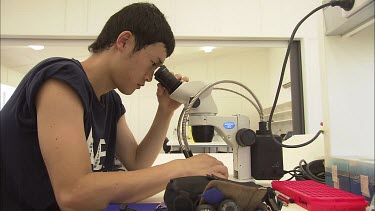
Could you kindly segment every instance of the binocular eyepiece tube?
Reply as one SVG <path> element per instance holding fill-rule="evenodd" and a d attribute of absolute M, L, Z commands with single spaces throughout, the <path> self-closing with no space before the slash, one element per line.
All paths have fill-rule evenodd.
<path fill-rule="evenodd" d="M 162 65 L 155 73 L 154 75 L 156 80 L 159 82 L 166 88 L 170 95 L 173 92 L 183 83 L 175 77 L 165 66 L 166 65 Z"/>

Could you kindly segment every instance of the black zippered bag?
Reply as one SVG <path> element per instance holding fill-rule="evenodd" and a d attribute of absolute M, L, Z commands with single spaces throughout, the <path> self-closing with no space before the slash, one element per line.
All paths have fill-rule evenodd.
<path fill-rule="evenodd" d="M 197 207 L 202 201 L 200 196 L 205 190 L 208 185 L 211 181 L 218 181 L 226 183 L 226 187 L 230 187 L 232 183 L 236 191 L 238 192 L 238 185 L 250 187 L 251 191 L 256 191 L 257 189 L 261 189 L 266 190 L 261 192 L 257 192 L 259 198 L 259 202 L 259 206 L 257 206 L 259 210 L 267 210 L 267 207 L 274 211 L 277 211 L 281 209 L 281 205 L 276 201 L 276 194 L 272 188 L 266 188 L 257 184 L 253 182 L 238 182 L 230 180 L 223 179 L 212 175 L 206 176 L 193 176 L 176 178 L 169 181 L 164 194 L 164 203 L 166 204 L 168 211 L 195 211 Z M 231 200 L 237 201 L 236 196 Z M 248 194 L 247 192 L 242 194 Z M 252 203 L 258 203 L 253 201 Z M 238 203 L 241 204 L 240 200 Z"/>

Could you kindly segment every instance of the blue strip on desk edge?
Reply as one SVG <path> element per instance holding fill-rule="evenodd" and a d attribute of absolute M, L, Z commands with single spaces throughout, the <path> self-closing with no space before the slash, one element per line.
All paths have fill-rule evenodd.
<path fill-rule="evenodd" d="M 127 204 L 129 208 L 134 209 L 138 211 L 154 211 L 157 205 L 158 207 L 159 203 L 129 203 Z M 111 204 L 104 210 L 107 211 L 119 211 L 120 209 L 120 204 Z"/>

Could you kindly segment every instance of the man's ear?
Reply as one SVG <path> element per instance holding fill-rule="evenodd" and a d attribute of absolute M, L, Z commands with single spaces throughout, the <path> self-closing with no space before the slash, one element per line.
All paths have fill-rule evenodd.
<path fill-rule="evenodd" d="M 127 46 L 125 45 L 129 44 L 129 42 L 131 39 L 133 35 L 132 34 L 130 31 L 124 31 L 120 33 L 116 41 L 116 45 L 117 47 L 120 51 L 124 50 Z"/>

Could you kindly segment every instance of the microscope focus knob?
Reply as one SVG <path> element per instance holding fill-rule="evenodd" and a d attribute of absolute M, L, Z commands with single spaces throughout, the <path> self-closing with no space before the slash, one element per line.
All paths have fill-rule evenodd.
<path fill-rule="evenodd" d="M 240 129 L 236 134 L 236 140 L 239 145 L 243 147 L 249 146 L 255 143 L 256 138 L 256 134 L 253 130 L 244 128 L 242 129 Z"/>

